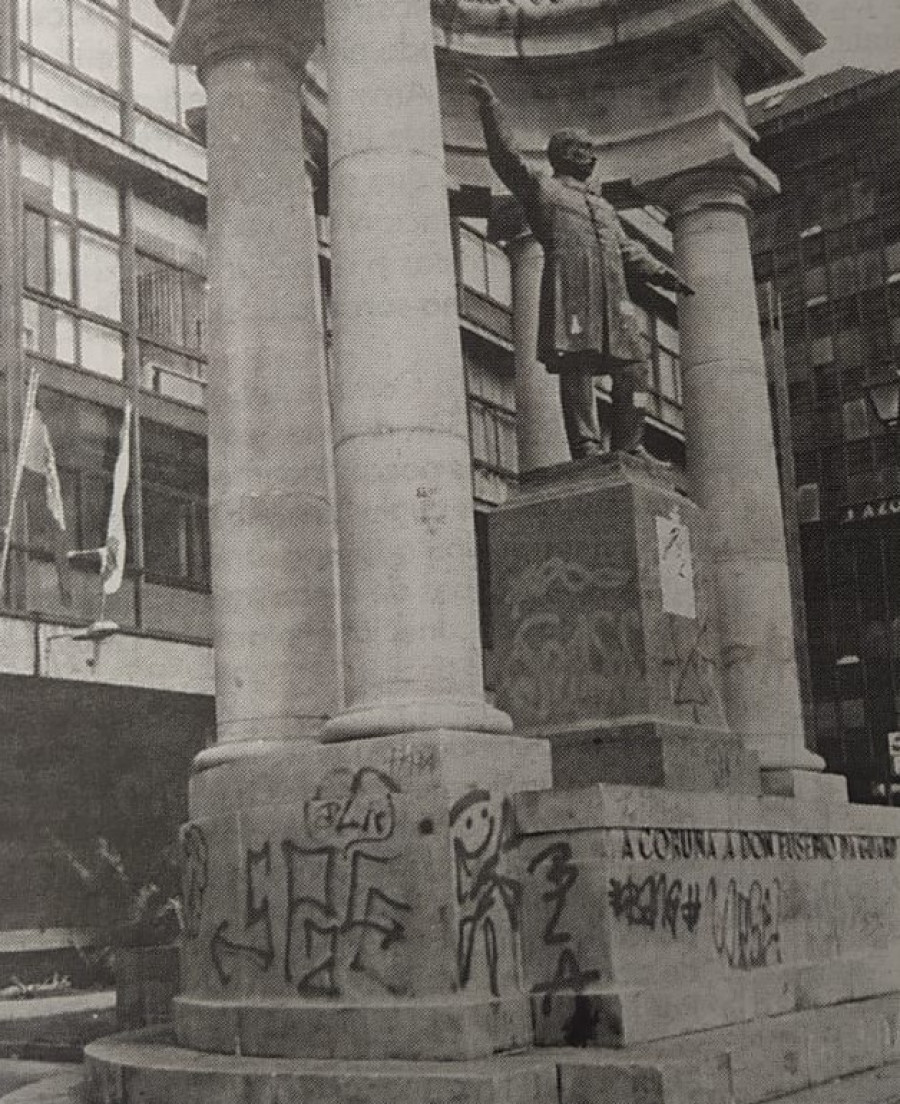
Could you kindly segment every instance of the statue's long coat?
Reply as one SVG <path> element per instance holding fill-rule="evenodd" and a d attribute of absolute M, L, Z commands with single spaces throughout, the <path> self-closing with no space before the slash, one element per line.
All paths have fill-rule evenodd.
<path fill-rule="evenodd" d="M 625 276 L 675 288 L 677 276 L 638 243 L 627 237 L 613 207 L 587 184 L 565 176 L 552 176 L 533 169 L 515 149 L 496 103 L 485 105 L 481 111 L 490 164 L 521 204 L 532 231 L 544 250 L 537 357 L 552 371 L 558 371 L 561 354 L 589 352 L 596 375 L 614 371 L 618 366 L 646 361 L 649 352 L 638 328 L 635 310 L 628 293 Z"/>

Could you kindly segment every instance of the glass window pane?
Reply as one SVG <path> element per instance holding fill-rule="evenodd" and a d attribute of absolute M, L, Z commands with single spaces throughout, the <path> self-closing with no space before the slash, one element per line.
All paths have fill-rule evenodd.
<path fill-rule="evenodd" d="M 661 347 L 659 353 L 659 385 L 660 391 L 663 396 L 676 402 L 680 400 L 678 370 L 678 360 Z"/>
<path fill-rule="evenodd" d="M 62 0 L 31 0 L 31 30 L 30 43 L 33 47 L 66 64 L 71 61 L 69 46 L 69 19 L 68 4 Z"/>
<path fill-rule="evenodd" d="M 680 347 L 678 330 L 661 318 L 657 318 L 657 333 L 659 344 L 669 350 L 676 353 L 679 351 Z"/>
<path fill-rule="evenodd" d="M 137 144 L 162 159 L 184 170 L 199 180 L 207 180 L 206 150 L 196 141 L 187 135 L 172 129 L 144 115 L 137 114 L 135 118 L 135 139 Z"/>
<path fill-rule="evenodd" d="M 137 277 L 139 328 L 142 334 L 170 344 L 184 345 L 184 315 L 181 273 L 179 269 L 138 253 L 137 258 Z"/>
<path fill-rule="evenodd" d="M 198 407 L 203 407 L 205 400 L 205 365 L 169 351 L 142 343 L 140 352 L 141 366 L 141 386 L 146 390 Z"/>
<path fill-rule="evenodd" d="M 62 213 L 71 213 L 72 204 L 71 187 L 71 172 L 68 162 L 60 158 L 54 158 L 52 164 L 52 200 L 54 209 Z"/>
<path fill-rule="evenodd" d="M 487 245 L 488 288 L 491 298 L 507 306 L 511 303 L 511 282 L 509 262 L 504 252 L 494 245 Z"/>
<path fill-rule="evenodd" d="M 83 231 L 79 236 L 79 303 L 87 309 L 117 320 L 121 318 L 121 294 L 119 252 L 117 243 Z"/>
<path fill-rule="evenodd" d="M 59 310 L 48 311 L 51 321 L 52 349 L 47 352 L 56 359 L 72 365 L 75 361 L 75 321 L 71 315 Z"/>
<path fill-rule="evenodd" d="M 138 32 L 133 32 L 133 47 L 134 93 L 137 104 L 173 122 L 178 122 L 177 87 L 177 72 L 169 61 L 167 49 Z"/>
<path fill-rule="evenodd" d="M 72 258 L 71 229 L 67 223 L 55 221 L 52 227 L 52 260 L 53 272 L 52 291 L 57 297 L 68 300 L 72 300 Z"/>
<path fill-rule="evenodd" d="M 21 170 L 23 178 L 50 190 L 53 184 L 53 168 L 51 158 L 23 143 L 21 147 Z"/>
<path fill-rule="evenodd" d="M 18 13 L 17 17 L 18 23 L 18 33 L 20 41 L 27 43 L 30 39 L 30 0 L 18 0 Z"/>
<path fill-rule="evenodd" d="M 185 122 L 186 113 L 191 109 L 204 106 L 206 102 L 206 95 L 205 90 L 192 68 L 182 66 L 178 68 L 181 121 Z"/>
<path fill-rule="evenodd" d="M 112 183 L 79 169 L 76 175 L 76 181 L 79 221 L 85 222 L 117 236 L 120 234 L 120 213 L 118 189 Z"/>
<path fill-rule="evenodd" d="M 35 94 L 57 104 L 70 113 L 77 115 L 112 133 L 120 133 L 120 111 L 118 103 L 112 98 L 51 66 L 44 63 L 35 58 L 32 63 L 32 89 Z"/>
<path fill-rule="evenodd" d="M 49 291 L 49 278 L 47 262 L 47 217 L 38 212 L 26 209 L 24 225 L 25 243 L 25 283 L 27 287 L 45 292 Z"/>
<path fill-rule="evenodd" d="M 460 247 L 461 277 L 464 285 L 484 294 L 487 292 L 484 254 L 482 239 L 463 228 L 460 234 Z"/>
<path fill-rule="evenodd" d="M 117 332 L 82 319 L 80 324 L 81 346 L 81 366 L 90 371 L 118 380 L 123 379 L 123 347 L 121 334 Z"/>
<path fill-rule="evenodd" d="M 73 24 L 73 63 L 76 68 L 116 90 L 119 86 L 119 65 L 118 22 L 116 18 L 103 11 L 88 0 L 73 0 L 72 12 Z"/>
<path fill-rule="evenodd" d="M 192 223 L 172 212 L 164 210 L 136 197 L 134 207 L 135 227 L 141 243 L 145 248 L 181 266 L 204 270 L 205 252 L 205 234 L 202 226 Z"/>
<path fill-rule="evenodd" d="M 172 37 L 172 26 L 152 0 L 131 0 L 131 13 L 133 20 L 137 22 L 167 41 Z"/>
<path fill-rule="evenodd" d="M 206 282 L 204 278 L 192 272 L 183 272 L 183 279 L 185 314 L 185 347 L 201 352 L 205 351 L 206 321 Z"/>
<path fill-rule="evenodd" d="M 22 345 L 25 350 L 35 352 L 39 351 L 39 305 L 33 300 L 24 298 L 22 306 Z"/>

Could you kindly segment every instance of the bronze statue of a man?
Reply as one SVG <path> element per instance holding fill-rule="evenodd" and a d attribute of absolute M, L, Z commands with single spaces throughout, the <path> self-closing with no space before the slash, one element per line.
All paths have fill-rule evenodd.
<path fill-rule="evenodd" d="M 551 373 L 558 374 L 566 435 L 573 460 L 601 452 L 599 423 L 593 377 L 608 374 L 613 378 L 612 449 L 645 456 L 642 440 L 649 368 L 646 350 L 626 284 L 626 275 L 682 293 L 693 293 L 677 274 L 626 235 L 612 206 L 590 184 L 597 161 L 590 140 L 583 131 L 563 130 L 551 136 L 547 152 L 553 175 L 534 170 L 515 148 L 497 98 L 487 81 L 479 73 L 469 72 L 468 85 L 479 106 L 489 160 L 496 173 L 522 205 L 529 226 L 545 252 L 540 298 L 540 313 L 537 357 Z"/>

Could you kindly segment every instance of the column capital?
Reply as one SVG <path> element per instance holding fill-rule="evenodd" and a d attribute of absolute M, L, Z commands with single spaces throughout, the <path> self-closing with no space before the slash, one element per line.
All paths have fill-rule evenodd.
<path fill-rule="evenodd" d="M 318 0 L 303 0 L 298 4 L 291 5 L 281 0 L 183 0 L 171 49 L 171 57 L 174 62 L 197 66 L 202 80 L 204 70 L 216 63 L 231 57 L 255 53 L 275 54 L 300 74 L 314 46 L 321 37 L 321 19 Z"/>
<path fill-rule="evenodd" d="M 736 210 L 744 214 L 749 213 L 749 200 L 761 190 L 761 183 L 751 172 L 735 166 L 719 165 L 710 165 L 687 171 L 671 178 L 659 187 L 660 201 L 675 219 L 705 209 L 725 209 Z"/>

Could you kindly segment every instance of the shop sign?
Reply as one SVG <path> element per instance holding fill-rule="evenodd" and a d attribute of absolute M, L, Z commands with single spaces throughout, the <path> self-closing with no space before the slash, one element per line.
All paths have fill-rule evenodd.
<path fill-rule="evenodd" d="M 900 515 L 900 495 L 888 498 L 882 498 L 846 507 L 841 520 L 842 524 L 862 522 Z"/>

